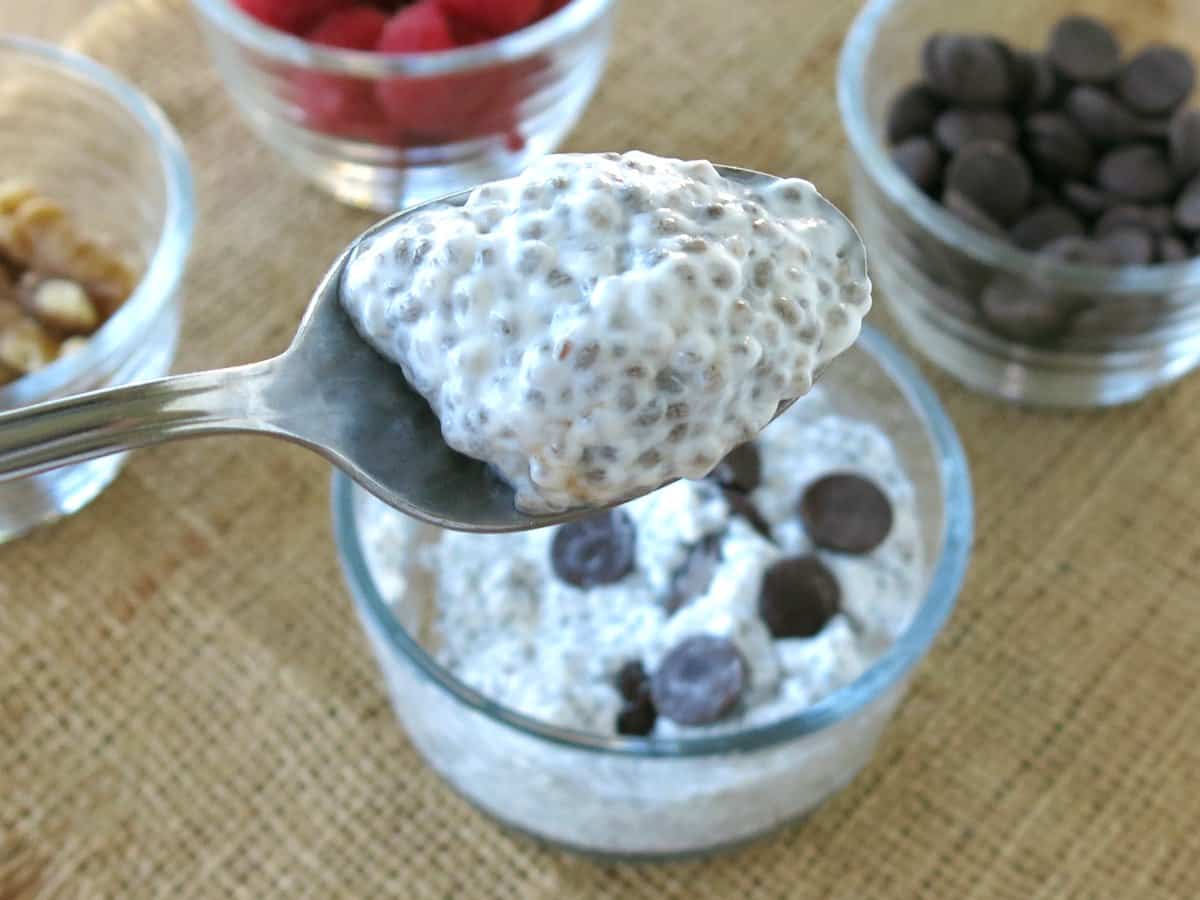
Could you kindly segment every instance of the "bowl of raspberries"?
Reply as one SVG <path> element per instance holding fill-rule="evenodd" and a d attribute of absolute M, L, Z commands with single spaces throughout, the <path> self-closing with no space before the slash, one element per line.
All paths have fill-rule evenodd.
<path fill-rule="evenodd" d="M 298 170 L 346 202 L 385 212 L 519 171 L 533 159 L 555 149 L 582 113 L 601 78 L 611 40 L 614 0 L 193 0 L 218 70 L 234 102 L 255 132 Z"/>

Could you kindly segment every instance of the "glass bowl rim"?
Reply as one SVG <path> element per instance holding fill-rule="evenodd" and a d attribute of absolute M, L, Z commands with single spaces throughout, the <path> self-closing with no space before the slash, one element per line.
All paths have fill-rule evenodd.
<path fill-rule="evenodd" d="M 234 41 L 275 62 L 366 78 L 377 78 L 403 76 L 420 77 L 461 73 L 527 58 L 585 31 L 614 7 L 616 0 L 572 0 L 550 15 L 518 31 L 480 44 L 429 53 L 382 53 L 319 46 L 260 23 L 230 0 L 190 0 L 200 13 Z"/>
<path fill-rule="evenodd" d="M 382 631 L 390 652 L 405 657 L 420 674 L 468 709 L 534 739 L 572 749 L 629 758 L 706 756 L 762 749 L 817 733 L 849 717 L 899 681 L 925 656 L 956 604 L 966 572 L 973 535 L 973 500 L 967 461 L 957 432 L 934 392 L 915 367 L 888 338 L 867 325 L 855 345 L 869 354 L 909 403 L 910 413 L 920 420 L 934 452 L 944 494 L 942 544 L 924 598 L 908 630 L 857 680 L 795 715 L 770 724 L 727 734 L 681 739 L 653 739 L 600 735 L 552 725 L 494 702 L 441 667 L 399 623 L 371 577 L 355 521 L 353 481 L 338 470 L 334 472 L 331 490 L 334 537 L 344 579 L 359 609 Z"/>
<path fill-rule="evenodd" d="M 1033 277 L 1051 287 L 1079 291 L 1102 292 L 1109 295 L 1162 294 L 1200 285 L 1200 258 L 1170 264 L 1106 267 L 1060 262 L 1014 246 L 972 227 L 941 207 L 910 181 L 892 160 L 871 121 L 866 100 L 866 71 L 879 37 L 888 32 L 889 15 L 911 0 L 867 0 L 851 25 L 840 53 L 837 76 L 837 95 L 843 126 L 853 153 L 869 179 L 891 200 L 921 227 L 941 241 L 964 252 L 989 267 L 1023 280 Z"/>
<path fill-rule="evenodd" d="M 146 321 L 174 295 L 179 285 L 192 241 L 195 223 L 195 198 L 191 168 L 182 142 L 162 110 L 152 100 L 109 69 L 82 54 L 32 38 L 0 34 L 0 56 L 29 56 L 113 100 L 140 128 L 153 150 L 164 185 L 164 220 L 155 246 L 133 293 L 78 352 L 0 387 L 0 409 L 20 407 L 43 400 L 66 388 L 106 358 L 128 346 L 139 335 Z"/>

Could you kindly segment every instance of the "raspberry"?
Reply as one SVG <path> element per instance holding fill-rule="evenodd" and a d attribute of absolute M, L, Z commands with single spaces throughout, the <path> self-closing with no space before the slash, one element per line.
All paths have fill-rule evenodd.
<path fill-rule="evenodd" d="M 331 14 L 350 5 L 353 0 L 235 0 L 238 6 L 245 12 L 263 24 L 298 36 L 310 30 Z"/>
<path fill-rule="evenodd" d="M 388 21 L 387 15 L 376 7 L 357 5 L 336 12 L 327 17 L 314 29 L 307 34 L 307 39 L 311 42 L 333 47 L 368 51 L 375 49 L 381 34 Z"/>
<path fill-rule="evenodd" d="M 426 140 L 441 140 L 458 131 L 484 108 L 494 90 L 493 82 L 483 73 L 469 73 L 421 78 L 400 77 L 381 82 L 377 87 L 377 98 L 394 126 L 420 134 Z M 449 49 L 456 46 L 449 21 L 434 0 L 422 0 L 416 4 L 402 10 L 388 22 L 377 46 L 380 51 L 401 53 L 428 52 Z"/>
<path fill-rule="evenodd" d="M 372 81 L 318 71 L 302 71 L 295 78 L 295 85 L 306 123 L 314 129 L 337 135 L 390 143 L 392 138 L 384 117 L 375 100 Z M 307 39 L 317 44 L 347 49 L 370 50 L 374 48 L 387 21 L 387 15 L 374 7 L 358 5 L 333 13 L 307 35 Z"/>
<path fill-rule="evenodd" d="M 483 31 L 494 36 L 500 36 L 519 30 L 537 19 L 542 10 L 543 0 L 435 0 L 446 14 L 470 24 Z"/>
<path fill-rule="evenodd" d="M 448 19 L 434 0 L 421 0 L 414 5 L 404 8 L 387 22 L 377 44 L 377 50 L 389 53 L 418 53 L 451 49 L 456 46 Z"/>
<path fill-rule="evenodd" d="M 452 37 L 457 46 L 470 46 L 486 42 L 495 39 L 492 35 L 470 23 L 460 19 L 449 19 Z"/>

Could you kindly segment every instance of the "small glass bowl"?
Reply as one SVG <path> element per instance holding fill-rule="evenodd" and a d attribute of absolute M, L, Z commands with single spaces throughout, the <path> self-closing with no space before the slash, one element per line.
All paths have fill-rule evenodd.
<path fill-rule="evenodd" d="M 732 734 L 675 740 L 601 736 L 556 727 L 496 704 L 443 669 L 407 629 L 386 599 L 371 573 L 359 528 L 363 513 L 379 514 L 377 502 L 340 473 L 334 475 L 332 499 L 336 539 L 345 576 L 362 622 L 383 671 L 394 707 L 415 746 L 435 770 L 478 807 L 518 830 L 577 851 L 626 858 L 657 858 L 715 850 L 742 842 L 802 816 L 849 783 L 871 757 L 880 736 L 905 693 L 914 666 L 924 657 L 955 605 L 968 561 L 973 525 L 972 498 L 966 460 L 954 429 L 930 388 L 895 346 L 869 328 L 851 350 L 822 376 L 821 388 L 834 412 L 873 423 L 888 435 L 916 490 L 927 572 L 926 593 L 909 629 L 863 676 L 792 718 Z M 399 573 L 407 591 L 428 590 L 421 570 Z M 802 411 L 803 399 L 788 415 Z"/>
<path fill-rule="evenodd" d="M 1200 260 L 1164 265 L 1111 268 L 1060 263 L 1016 248 L 966 224 L 925 195 L 891 161 L 881 131 L 889 103 L 899 89 L 918 77 L 921 45 L 935 31 L 991 33 L 1002 36 L 1019 48 L 1041 47 L 1053 23 L 1067 14 L 1087 13 L 1111 24 L 1122 38 L 1127 52 L 1151 41 L 1170 42 L 1200 56 L 1200 35 L 1192 0 L 1166 0 L 1150 5 L 1119 0 L 1017 0 L 1002 4 L 964 3 L 959 0 L 869 0 L 853 25 L 843 49 L 838 78 L 839 102 L 853 157 L 852 172 L 856 220 L 872 253 L 873 274 L 895 317 L 924 356 L 972 389 L 1028 405 L 1087 407 L 1131 402 L 1193 370 L 1200 361 Z M 988 309 L 1011 311 L 1003 316 L 988 315 Z"/>
<path fill-rule="evenodd" d="M 258 135 L 302 173 L 347 203 L 386 212 L 519 172 L 535 159 L 555 149 L 578 120 L 596 88 L 608 57 L 614 14 L 614 0 L 576 0 L 529 27 L 487 43 L 431 54 L 385 54 L 320 47 L 260 24 L 228 0 L 194 0 L 219 72 L 236 104 Z M 398 123 L 388 118 L 374 98 L 382 88 L 404 112 Z"/>
<path fill-rule="evenodd" d="M 168 372 L 177 346 L 180 312 L 177 290 L 191 242 L 194 217 L 193 186 L 184 148 L 162 112 L 146 97 L 105 68 L 77 54 L 23 37 L 0 36 L 0 173 L 27 182 L 63 205 L 79 233 L 101 240 L 129 258 L 143 275 L 135 291 L 80 351 L 0 388 L 0 411 L 100 388 L 160 377 Z M 0 484 L 0 542 L 13 538 L 41 523 L 78 511 L 113 481 L 124 463 L 124 454 Z"/>

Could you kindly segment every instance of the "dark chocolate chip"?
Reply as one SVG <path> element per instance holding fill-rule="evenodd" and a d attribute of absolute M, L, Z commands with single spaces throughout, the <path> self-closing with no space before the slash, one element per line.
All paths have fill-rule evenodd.
<path fill-rule="evenodd" d="M 1077 15 L 1064 18 L 1055 25 L 1049 38 L 1048 55 L 1053 63 L 1061 73 L 1076 82 L 1097 83 L 1105 82 L 1115 77 L 1120 69 L 1121 47 L 1114 33 L 1103 23 L 1091 17 Z"/>
<path fill-rule="evenodd" d="M 672 575 L 665 607 L 668 613 L 672 613 L 705 593 L 711 584 L 721 558 L 721 541 L 718 535 L 708 535 L 699 542 L 689 547 L 683 561 Z"/>
<path fill-rule="evenodd" d="M 632 520 L 624 510 L 614 509 L 595 514 L 563 525 L 554 536 L 550 551 L 552 567 L 555 573 L 562 581 L 580 588 L 587 588 L 617 582 L 633 570 L 635 562 L 636 529 Z"/>
<path fill-rule="evenodd" d="M 1080 235 L 1084 233 L 1084 224 L 1074 212 L 1060 205 L 1045 205 L 1034 209 L 1015 224 L 1010 233 L 1014 243 L 1021 248 L 1028 250 L 1037 250 L 1049 243 L 1065 236 Z"/>
<path fill-rule="evenodd" d="M 1180 194 L 1174 206 L 1174 217 L 1177 224 L 1183 229 L 1190 232 L 1200 231 L 1200 174 L 1188 182 Z"/>
<path fill-rule="evenodd" d="M 891 158 L 902 171 L 920 188 L 927 193 L 936 193 L 940 184 L 942 175 L 942 158 L 937 146 L 931 138 L 923 137 L 911 137 L 891 149 Z"/>
<path fill-rule="evenodd" d="M 1133 57 L 1124 67 L 1117 79 L 1116 88 L 1119 95 L 1131 109 L 1143 115 L 1158 116 L 1169 114 L 1183 103 L 1192 92 L 1196 76 L 1194 64 L 1188 54 L 1174 47 L 1159 44 L 1149 46 Z"/>
<path fill-rule="evenodd" d="M 1179 113 L 1172 119 L 1169 130 L 1169 155 L 1173 171 L 1177 178 L 1183 180 L 1189 179 L 1200 172 L 1200 110 L 1187 110 Z"/>
<path fill-rule="evenodd" d="M 616 686 L 623 699 L 630 702 L 634 701 L 645 692 L 648 685 L 649 677 L 642 662 L 638 660 L 630 660 L 623 664 L 617 673 L 615 680 Z"/>
<path fill-rule="evenodd" d="M 760 454 L 754 442 L 750 441 L 737 446 L 726 455 L 711 472 L 709 477 L 723 487 L 734 489 L 748 493 L 758 487 L 761 482 L 762 463 Z"/>
<path fill-rule="evenodd" d="M 853 473 L 835 473 L 821 478 L 806 487 L 799 504 L 800 517 L 810 537 L 818 547 L 851 554 L 870 553 L 885 540 L 893 526 L 893 510 L 889 498 L 874 482 Z"/>
<path fill-rule="evenodd" d="M 1106 250 L 1093 241 L 1084 237 L 1070 236 L 1053 241 L 1042 248 L 1041 253 L 1048 258 L 1065 263 L 1083 265 L 1110 265 L 1112 262 Z"/>
<path fill-rule="evenodd" d="M 890 144 L 897 144 L 912 137 L 929 135 L 932 131 L 934 123 L 943 106 L 942 102 L 928 86 L 922 83 L 914 83 L 903 90 L 894 98 L 889 109 L 886 126 L 887 137 Z"/>
<path fill-rule="evenodd" d="M 954 34 L 935 34 L 926 41 L 922 55 L 922 65 L 926 82 L 941 96 L 950 101 L 966 106 L 997 106 L 1006 104 L 1013 94 L 1014 82 L 1011 63 L 1011 52 L 1002 42 L 990 36 Z"/>
<path fill-rule="evenodd" d="M 1031 116 L 1024 124 L 1024 145 L 1033 166 L 1041 176 L 1051 181 L 1086 180 L 1090 174 L 1094 164 L 1094 155 L 1088 139 L 1073 121 L 1064 114 L 1053 112 L 1042 112 Z"/>
<path fill-rule="evenodd" d="M 1072 181 L 1066 183 L 1062 189 L 1063 198 L 1074 210 L 1087 219 L 1093 219 L 1101 215 L 1116 203 L 1118 199 L 1085 182 Z"/>
<path fill-rule="evenodd" d="M 1163 152 L 1152 144 L 1138 143 L 1119 147 L 1106 153 L 1099 161 L 1096 171 L 1096 178 L 1100 187 L 1118 196 L 1137 202 L 1153 202 L 1165 199 L 1170 195 L 1175 184 L 1168 162 Z"/>
<path fill-rule="evenodd" d="M 1023 279 L 1000 277 L 992 280 L 983 291 L 980 302 L 985 321 L 993 331 L 1002 337 L 1022 344 L 1041 345 L 1061 337 L 1069 323 L 1069 311 L 1053 297 L 1039 293 Z M 1081 241 L 1079 238 L 1067 237 L 1059 241 Z"/>
<path fill-rule="evenodd" d="M 1153 261 L 1155 252 L 1155 243 L 1153 235 L 1148 231 L 1141 228 L 1126 225 L 1114 228 L 1106 233 L 1097 237 L 1097 242 L 1108 254 L 1116 265 L 1147 265 Z"/>
<path fill-rule="evenodd" d="M 1174 229 L 1173 212 L 1169 204 L 1162 203 L 1141 207 L 1144 218 L 1144 226 L 1157 234 L 1168 234 Z"/>
<path fill-rule="evenodd" d="M 841 591 L 836 577 L 820 559 L 815 556 L 786 558 L 772 565 L 764 574 L 759 597 L 759 615 L 773 637 L 781 639 L 811 637 L 819 634 L 841 608 Z"/>
<path fill-rule="evenodd" d="M 978 140 L 993 140 L 1012 145 L 1017 143 L 1019 131 L 1015 120 L 1008 113 L 997 110 L 977 110 L 955 107 L 944 111 L 937 119 L 934 126 L 934 133 L 941 146 L 949 153 L 955 153 L 968 143 Z"/>
<path fill-rule="evenodd" d="M 1065 100 L 1064 108 L 1066 112 L 1085 135 L 1093 141 L 1102 144 L 1118 144 L 1136 140 L 1143 135 L 1142 121 L 1119 100 L 1106 90 L 1090 85 L 1078 85 L 1069 92 Z"/>
<path fill-rule="evenodd" d="M 649 690 L 645 690 L 639 697 L 627 702 L 618 713 L 616 721 L 616 729 L 618 734 L 629 736 L 646 736 L 652 733 L 657 719 L 657 712 Z"/>
<path fill-rule="evenodd" d="M 1187 260 L 1192 257 L 1192 252 L 1184 241 L 1175 235 L 1161 235 L 1157 237 L 1156 252 L 1156 260 L 1163 263 L 1175 263 Z"/>
<path fill-rule="evenodd" d="M 684 639 L 668 652 L 653 675 L 651 683 L 651 696 L 659 714 L 681 725 L 703 725 L 718 721 L 736 706 L 748 682 L 749 673 L 745 660 L 730 639 L 701 633 Z"/>
<path fill-rule="evenodd" d="M 970 143 L 956 154 L 946 170 L 946 187 L 969 201 L 991 219 L 1003 225 L 1012 225 L 1027 208 L 1032 194 L 1033 178 L 1027 163 L 1014 149 L 995 141 Z"/>
<path fill-rule="evenodd" d="M 730 507 L 732 513 L 745 519 L 750 526 L 761 535 L 769 540 L 772 538 L 770 525 L 747 495 L 735 490 L 724 490 L 724 496 Z"/>
<path fill-rule="evenodd" d="M 942 202 L 945 208 L 967 224 L 983 232 L 998 238 L 1006 238 L 1007 234 L 1004 228 L 988 216 L 972 202 L 957 192 L 949 189 L 942 197 Z"/>
<path fill-rule="evenodd" d="M 1048 205 L 1052 205 L 1057 203 L 1057 191 L 1044 183 L 1035 181 L 1034 187 L 1031 196 L 1030 208 L 1035 208 Z"/>
<path fill-rule="evenodd" d="M 1101 236 L 1120 228 L 1131 227 L 1162 234 L 1170 232 L 1173 226 L 1171 210 L 1166 205 L 1141 206 L 1122 204 L 1107 210 L 1096 222 L 1093 229 L 1095 236 Z"/>
<path fill-rule="evenodd" d="M 1014 89 L 1014 104 L 1018 112 L 1029 114 L 1046 108 L 1054 103 L 1059 94 L 1061 86 L 1057 72 L 1048 57 L 1043 54 L 1026 51 L 1018 51 L 1014 54 L 1013 63 L 1016 85 Z"/>

